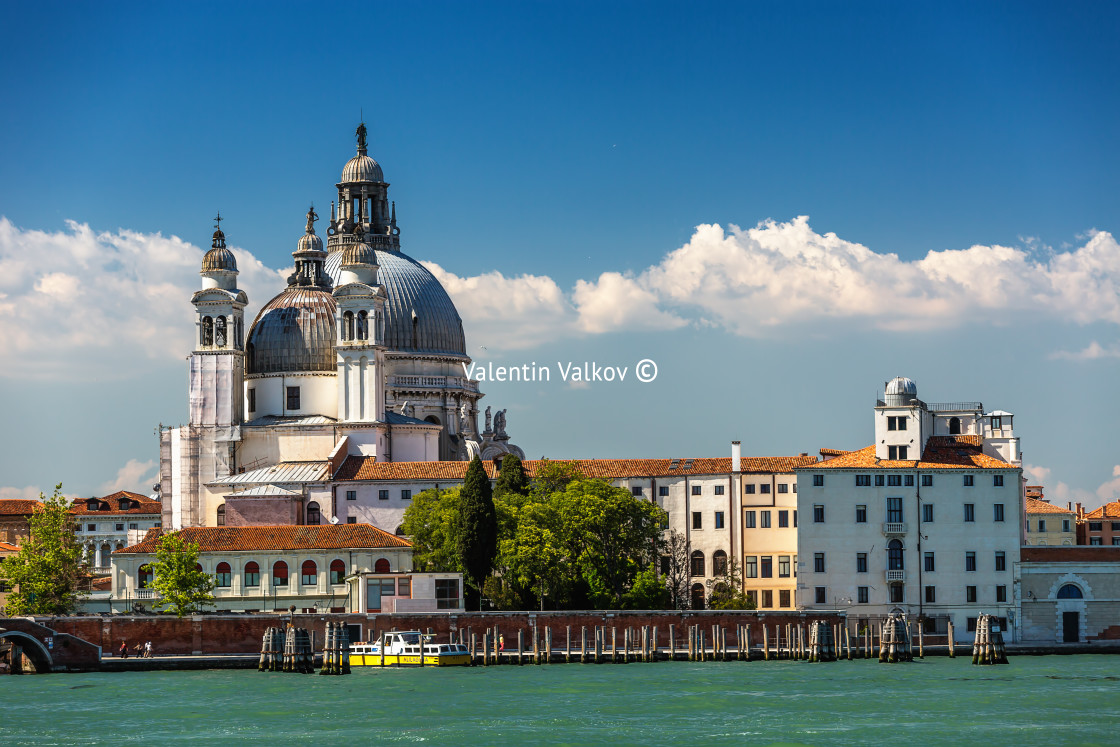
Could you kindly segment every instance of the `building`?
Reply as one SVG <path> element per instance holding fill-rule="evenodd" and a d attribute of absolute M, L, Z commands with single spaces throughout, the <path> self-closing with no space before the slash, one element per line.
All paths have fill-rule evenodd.
<path fill-rule="evenodd" d="M 343 166 L 324 241 L 315 231 L 318 215 L 311 208 L 293 254 L 296 269 L 280 293 L 266 303 L 246 330 L 244 311 L 249 299 L 237 286 L 238 268 L 219 221 L 201 267 L 201 287 L 191 299 L 195 312 L 195 346 L 188 363 L 189 423 L 160 430 L 160 488 L 164 527 L 217 526 L 219 507 L 238 500 L 242 519 L 297 524 L 307 522 L 314 503 L 322 506 L 331 473 L 320 468 L 339 464 L 348 456 L 370 457 L 380 461 L 467 460 L 476 455 L 489 459 L 509 453 L 525 456 L 506 434 L 506 413 L 486 408 L 484 428 L 478 428 L 480 388 L 465 372 L 470 364 L 461 317 L 442 286 L 424 266 L 401 251 L 400 229 L 381 166 L 368 153 L 364 123 L 357 128 L 357 154 Z"/>
<path fill-rule="evenodd" d="M 1106 639 L 1114 642 L 1120 638 L 1120 547 L 1056 546 L 1022 548 L 1020 571 L 1022 596 L 1022 640 L 1050 643 L 1083 643 Z"/>
<path fill-rule="evenodd" d="M 959 640 L 969 640 L 977 615 L 989 612 L 1007 620 L 1014 640 L 1016 608 L 1014 577 L 1024 526 L 1022 480 L 1018 441 L 1011 428 L 1011 415 L 1002 411 L 986 412 L 979 402 L 931 404 L 917 398 L 917 385 L 901 376 L 886 384 L 884 397 L 874 408 L 875 444 L 856 451 L 822 454 L 824 461 L 796 469 L 798 489 L 798 605 L 808 609 L 842 609 L 852 618 L 878 618 L 897 611 L 923 620 L 926 632 L 943 634 L 952 620 Z"/>
<path fill-rule="evenodd" d="M 6 616 L 6 606 L 8 594 L 15 589 L 7 579 L 0 578 L 0 617 Z M 0 541 L 0 561 L 9 556 L 16 554 L 20 549 L 12 544 Z"/>
<path fill-rule="evenodd" d="M 1120 545 L 1120 501 L 1114 501 L 1090 512 L 1080 512 L 1077 522 L 1077 543 L 1084 545 Z"/>
<path fill-rule="evenodd" d="M 1072 508 L 1063 509 L 1045 501 L 1041 486 L 1026 486 L 1025 509 L 1025 539 L 1023 544 L 1029 546 L 1059 546 L 1076 544 L 1076 514 Z"/>
<path fill-rule="evenodd" d="M 16 499 L 0 499 L 0 542 L 4 542 L 18 547 L 30 534 L 28 519 L 35 511 L 43 505 L 40 500 Z"/>
<path fill-rule="evenodd" d="M 83 547 L 85 560 L 94 574 L 109 574 L 111 565 L 110 560 L 111 552 L 130 545 L 130 531 L 133 538 L 141 537 L 148 529 L 161 527 L 161 503 L 140 494 L 125 491 L 120 491 L 100 498 L 76 499 L 69 512 L 74 516 L 77 540 Z"/>
<path fill-rule="evenodd" d="M 412 572 L 412 547 L 407 541 L 366 524 L 348 525 L 303 526 L 263 526 L 182 529 L 182 540 L 199 545 L 199 566 L 216 579 L 213 610 L 239 612 L 287 611 L 292 605 L 304 612 L 370 612 L 455 610 L 461 608 L 461 574 L 425 574 Z M 148 563 L 153 560 L 163 529 L 150 530 L 139 544 L 112 553 L 112 607 L 114 611 L 149 609 L 157 597 Z"/>

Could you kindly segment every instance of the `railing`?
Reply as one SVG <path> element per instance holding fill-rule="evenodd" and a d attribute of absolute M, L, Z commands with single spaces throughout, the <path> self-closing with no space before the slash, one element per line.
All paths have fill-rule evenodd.
<path fill-rule="evenodd" d="M 442 376 L 398 375 L 388 377 L 390 386 L 405 388 L 428 388 L 451 389 L 463 389 L 469 391 L 478 392 L 478 383 L 462 377 Z"/>
<path fill-rule="evenodd" d="M 887 583 L 903 583 L 905 580 L 905 570 L 886 570 L 886 579 Z"/>
<path fill-rule="evenodd" d="M 149 600 L 158 598 L 158 593 L 153 589 L 136 589 L 133 596 L 137 599 L 147 599 Z"/>
<path fill-rule="evenodd" d="M 882 529 L 884 535 L 901 535 L 907 533 L 907 524 L 904 522 L 885 522 Z"/>
<path fill-rule="evenodd" d="M 930 403 L 926 405 L 926 409 L 932 412 L 976 411 L 983 411 L 983 406 L 981 402 L 972 402 Z"/>

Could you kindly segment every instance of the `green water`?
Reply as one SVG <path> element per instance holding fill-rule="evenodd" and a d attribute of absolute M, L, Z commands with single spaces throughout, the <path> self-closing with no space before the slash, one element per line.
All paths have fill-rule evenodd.
<path fill-rule="evenodd" d="M 347 678 L 237 671 L 119 673 L 0 677 L 0 745 L 59 745 L 112 743 L 289 744 L 347 745 L 380 742 L 428 742 L 438 744 L 775 744 L 948 744 L 966 741 L 1017 745 L 1120 744 L 1120 656 L 1015 657 L 1008 666 L 975 667 L 966 659 L 935 658 L 909 664 L 887 665 L 863 661 L 820 664 L 793 662 L 666 663 L 617 665 L 566 665 L 456 669 L 358 670 Z"/>

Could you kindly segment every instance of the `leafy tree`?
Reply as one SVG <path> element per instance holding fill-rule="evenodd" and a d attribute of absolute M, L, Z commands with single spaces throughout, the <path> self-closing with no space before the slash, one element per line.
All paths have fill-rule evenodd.
<path fill-rule="evenodd" d="M 185 542 L 177 531 L 161 535 L 156 551 L 156 559 L 148 565 L 153 574 L 151 585 L 159 594 L 160 598 L 154 605 L 159 610 L 169 605 L 179 618 L 197 611 L 203 606 L 213 602 L 214 577 L 198 569 L 199 548 L 197 544 Z"/>
<path fill-rule="evenodd" d="M 571 481 L 585 478 L 582 473 L 574 462 L 542 459 L 537 466 L 531 488 L 532 494 L 539 500 L 546 499 L 550 496 L 565 489 Z"/>
<path fill-rule="evenodd" d="M 457 572 L 462 571 L 458 550 L 456 525 L 459 513 L 460 488 L 439 491 L 432 489 L 423 491 L 414 497 L 405 512 L 402 528 L 413 544 L 413 566 L 415 570 L 425 572 Z"/>
<path fill-rule="evenodd" d="M 497 547 L 497 520 L 490 482 L 480 459 L 476 456 L 470 463 L 460 492 L 459 513 L 456 529 L 458 554 L 467 584 L 480 592 L 483 584 L 493 568 Z"/>
<path fill-rule="evenodd" d="M 725 574 L 713 578 L 708 580 L 709 597 L 708 604 L 710 609 L 723 610 L 752 610 L 756 608 L 755 601 L 743 591 L 743 584 L 741 570 L 737 562 L 732 558 L 727 565 Z"/>
<path fill-rule="evenodd" d="M 555 571 L 565 558 L 560 542 L 561 529 L 558 525 L 558 516 L 553 506 L 548 503 L 535 502 L 527 504 L 520 512 L 513 537 L 502 540 L 500 557 L 511 579 L 515 581 L 522 595 L 534 594 L 542 610 L 546 596 L 556 602 L 562 596 L 560 590 L 565 578 Z"/>
<path fill-rule="evenodd" d="M 508 498 L 517 503 L 521 502 L 516 498 L 528 496 L 530 489 L 530 483 L 526 475 L 520 458 L 513 454 L 508 454 L 504 456 L 494 490 L 494 499 Z"/>
<path fill-rule="evenodd" d="M 41 504 L 28 519 L 31 534 L 22 544 L 18 553 L 0 561 L 0 575 L 19 588 L 9 595 L 6 607 L 9 615 L 65 615 L 72 612 L 85 592 L 78 590 L 78 581 L 85 571 L 81 548 L 76 539 L 74 522 L 70 513 L 71 503 L 61 493 L 60 483 L 49 499 L 40 493 Z"/>
<path fill-rule="evenodd" d="M 651 565 L 638 573 L 624 599 L 623 608 L 628 609 L 655 610 L 664 609 L 668 607 L 670 600 L 669 590 L 657 574 Z"/>
<path fill-rule="evenodd" d="M 691 603 L 690 592 L 690 561 L 691 549 L 687 537 L 682 533 L 672 529 L 668 534 L 663 547 L 662 564 L 663 580 L 669 594 L 669 604 L 671 608 L 681 610 L 689 608 Z"/>

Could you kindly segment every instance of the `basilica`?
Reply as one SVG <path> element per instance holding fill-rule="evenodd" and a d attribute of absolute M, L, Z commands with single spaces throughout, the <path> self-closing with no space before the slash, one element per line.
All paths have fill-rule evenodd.
<path fill-rule="evenodd" d="M 368 155 L 366 126 L 356 128 L 357 152 L 343 167 L 323 239 L 315 229 L 320 219 L 313 208 L 308 211 L 303 235 L 295 240 L 294 269 L 285 288 L 266 303 L 245 331 L 246 293 L 237 287 L 237 262 L 218 223 L 201 268 L 202 287 L 191 298 L 195 311 L 195 348 L 189 359 L 189 423 L 160 430 L 160 495 L 164 526 L 175 528 L 232 524 L 300 524 L 331 520 L 335 475 L 348 456 L 386 462 L 457 461 L 525 454 L 508 440 L 504 409 L 492 417 L 487 407 L 483 430 L 478 430 L 480 383 L 463 375 L 470 364 L 461 317 L 439 281 L 417 261 L 401 251 L 395 203 L 391 202 L 381 166 Z"/>

